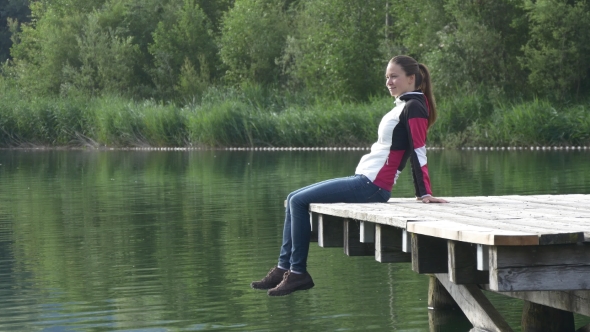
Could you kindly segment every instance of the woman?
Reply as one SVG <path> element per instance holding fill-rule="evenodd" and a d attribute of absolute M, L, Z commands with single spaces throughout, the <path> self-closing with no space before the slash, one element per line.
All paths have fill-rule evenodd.
<path fill-rule="evenodd" d="M 370 153 L 362 157 L 356 169 L 355 176 L 329 180 L 311 185 L 292 192 L 287 196 L 286 216 L 284 226 L 283 240 L 278 263 L 262 280 L 250 283 L 252 288 L 267 290 L 270 296 L 286 295 L 298 290 L 305 290 L 313 287 L 314 283 L 306 268 L 311 230 L 308 211 L 310 203 L 354 203 L 387 202 L 390 197 L 391 190 L 408 159 L 410 159 L 417 199 L 425 203 L 446 203 L 446 201 L 432 196 L 427 165 L 425 142 L 428 128 L 436 121 L 436 107 L 429 72 L 426 66 L 407 56 L 397 56 L 390 60 L 386 70 L 386 85 L 391 95 L 395 97 L 395 107 L 382 118 L 378 130 L 378 141 L 372 145 Z"/>

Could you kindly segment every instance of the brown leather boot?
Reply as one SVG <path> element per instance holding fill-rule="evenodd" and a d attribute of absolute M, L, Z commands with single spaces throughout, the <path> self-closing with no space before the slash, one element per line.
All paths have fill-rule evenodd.
<path fill-rule="evenodd" d="M 285 273 L 283 279 L 279 285 L 274 288 L 268 290 L 268 296 L 282 296 L 287 295 L 295 291 L 302 290 L 306 290 L 314 287 L 313 281 L 309 273 L 299 274 L 293 273 L 289 271 Z"/>
<path fill-rule="evenodd" d="M 283 275 L 289 271 L 282 269 L 275 266 L 268 273 L 262 280 L 258 281 L 254 281 L 250 284 L 253 289 L 266 290 L 276 287 L 283 279 Z"/>

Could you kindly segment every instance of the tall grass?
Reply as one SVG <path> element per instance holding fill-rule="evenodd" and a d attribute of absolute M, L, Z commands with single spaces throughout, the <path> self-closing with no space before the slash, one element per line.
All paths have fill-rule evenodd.
<path fill-rule="evenodd" d="M 355 103 L 315 99 L 309 95 L 284 93 L 279 89 L 263 89 L 257 86 L 245 86 L 240 89 L 227 89 L 212 88 L 199 100 L 187 101 L 184 107 L 150 100 L 136 101 L 116 96 L 106 96 L 95 98 L 74 97 L 65 99 L 54 97 L 25 97 L 13 86 L 0 79 L 0 147 L 49 146 L 127 147 L 132 146 L 200 146 L 213 147 L 236 146 L 260 147 L 273 146 L 369 146 L 376 138 L 377 127 L 381 117 L 394 106 L 390 97 L 375 98 L 365 103 Z M 485 93 L 442 98 L 438 103 L 439 119 L 429 133 L 430 145 L 451 147 L 470 146 L 553 145 L 573 145 L 590 144 L 590 102 L 557 106 L 545 100 L 511 102 L 491 100 Z"/>

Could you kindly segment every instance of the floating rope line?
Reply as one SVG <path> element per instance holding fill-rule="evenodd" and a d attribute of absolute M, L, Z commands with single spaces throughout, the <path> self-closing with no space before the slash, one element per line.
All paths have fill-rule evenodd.
<path fill-rule="evenodd" d="M 145 151 L 183 151 L 206 150 L 242 151 L 366 151 L 370 150 L 370 147 L 225 147 L 221 148 L 203 147 L 128 147 L 126 148 L 104 148 L 107 150 L 122 150 Z M 461 147 L 460 150 L 475 151 L 510 151 L 523 150 L 538 151 L 561 150 L 569 151 L 580 150 L 590 150 L 590 146 L 511 146 L 503 147 Z M 427 150 L 445 150 L 445 147 L 427 147 Z"/>
<path fill-rule="evenodd" d="M 66 149 L 79 150 L 101 150 L 118 151 L 122 150 L 127 151 L 218 151 L 222 150 L 231 151 L 368 151 L 371 147 L 223 147 L 219 148 L 211 147 L 144 147 L 103 147 L 93 148 L 75 147 Z M 511 151 L 520 150 L 541 151 L 558 150 L 573 151 L 590 150 L 590 146 L 521 146 L 495 147 L 463 147 L 456 149 L 471 151 Z M 28 147 L 26 148 L 0 148 L 0 150 L 9 150 L 14 149 L 21 150 L 60 150 L 64 148 L 42 147 Z M 427 147 L 427 150 L 445 150 L 445 147 Z"/>
<path fill-rule="evenodd" d="M 461 150 L 488 150 L 492 151 L 497 150 L 495 151 L 506 150 L 532 150 L 530 151 L 537 150 L 535 151 L 543 150 L 541 151 L 550 150 L 567 150 L 565 151 L 572 150 L 586 150 L 590 149 L 590 147 L 586 146 L 532 146 L 528 147 L 519 146 L 515 147 L 462 147 Z"/>

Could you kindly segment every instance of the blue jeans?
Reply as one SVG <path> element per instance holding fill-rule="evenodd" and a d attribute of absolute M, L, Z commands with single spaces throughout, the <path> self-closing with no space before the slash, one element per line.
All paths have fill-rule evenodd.
<path fill-rule="evenodd" d="M 354 203 L 387 202 L 390 197 L 390 193 L 374 184 L 364 175 L 357 175 L 348 177 L 333 179 L 317 183 L 297 190 L 289 194 L 287 198 L 286 213 L 283 234 L 283 240 L 278 263 L 279 267 L 301 273 L 306 273 L 307 260 L 309 249 L 311 228 L 309 210 L 310 203 Z"/>

